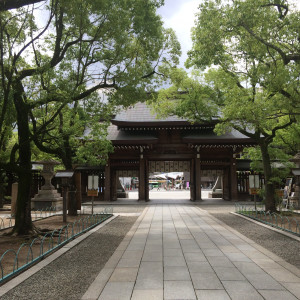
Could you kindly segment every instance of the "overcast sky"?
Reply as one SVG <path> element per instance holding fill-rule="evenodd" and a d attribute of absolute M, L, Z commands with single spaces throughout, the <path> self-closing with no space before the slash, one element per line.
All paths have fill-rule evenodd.
<path fill-rule="evenodd" d="M 184 63 L 187 57 L 187 51 L 191 49 L 192 45 L 190 34 L 191 29 L 194 25 L 195 17 L 195 13 L 198 12 L 198 7 L 202 0 L 165 0 L 165 5 L 158 10 L 158 12 L 162 17 L 166 28 L 173 28 L 181 45 L 182 53 L 180 64 L 181 67 L 184 67 Z"/>
<path fill-rule="evenodd" d="M 191 29 L 194 25 L 195 19 L 195 13 L 199 12 L 199 6 L 202 1 L 200 0 L 165 0 L 165 5 L 158 10 L 158 12 L 162 17 L 166 28 L 173 28 L 181 45 L 182 55 L 180 61 L 180 66 L 184 68 L 184 63 L 187 58 L 187 51 L 191 49 L 192 45 L 191 36 Z M 294 3 L 299 11 L 300 8 L 300 0 L 289 0 L 289 3 Z"/>

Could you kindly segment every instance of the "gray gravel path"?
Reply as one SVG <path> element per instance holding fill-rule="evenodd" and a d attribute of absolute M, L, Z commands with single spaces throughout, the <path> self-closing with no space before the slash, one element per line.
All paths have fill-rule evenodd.
<path fill-rule="evenodd" d="M 80 299 L 93 281 L 134 223 L 138 217 L 125 217 L 119 216 L 90 236 L 82 242 L 62 256 L 32 276 L 15 288 L 1 297 L 1 300 L 13 300 L 17 299 L 24 300 L 47 300 L 63 300 Z"/>

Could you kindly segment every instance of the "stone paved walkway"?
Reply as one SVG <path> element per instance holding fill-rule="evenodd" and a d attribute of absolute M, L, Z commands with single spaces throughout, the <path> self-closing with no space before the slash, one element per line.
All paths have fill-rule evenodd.
<path fill-rule="evenodd" d="M 110 259 L 83 296 L 83 300 L 94 299 L 106 300 L 129 299 L 139 300 L 158 299 L 198 299 L 213 300 L 226 299 L 249 300 L 264 299 L 279 300 L 300 299 L 300 270 L 286 263 L 281 259 L 218 221 L 202 209 L 191 206 L 167 205 L 156 205 L 147 207 Z"/>

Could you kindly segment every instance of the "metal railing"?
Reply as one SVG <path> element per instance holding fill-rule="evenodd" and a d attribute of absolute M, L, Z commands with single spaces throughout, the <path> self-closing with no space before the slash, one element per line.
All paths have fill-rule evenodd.
<path fill-rule="evenodd" d="M 0 258 L 0 284 L 7 281 L 18 274 L 41 260 L 52 252 L 63 246 L 71 240 L 72 240 L 79 235 L 91 229 L 111 217 L 113 212 L 112 207 L 107 207 L 102 212 L 82 218 L 72 223 L 69 223 L 61 228 L 47 233 L 41 237 L 37 237 L 28 243 L 23 243 L 18 250 L 9 249 L 4 252 Z M 8 267 L 5 263 L 5 259 L 12 262 Z"/>
<path fill-rule="evenodd" d="M 34 220 L 36 220 L 45 218 L 62 213 L 57 211 L 56 212 L 56 207 L 47 207 L 49 208 L 39 209 L 40 210 L 33 209 L 31 213 L 33 221 Z"/>
<path fill-rule="evenodd" d="M 31 211 L 32 221 L 34 221 L 42 219 L 47 218 L 54 215 L 61 214 L 61 212 L 56 211 L 56 208 L 54 207 L 50 207 L 46 208 L 37 210 L 33 210 Z M 0 217 L 0 230 L 2 230 L 10 228 L 14 226 L 15 225 L 14 218 L 15 217 L 14 214 L 11 214 L 11 215 L 3 217 Z"/>
<path fill-rule="evenodd" d="M 12 220 L 12 218 L 10 217 L 0 217 L 0 230 L 9 228 L 13 226 L 14 226 Z"/>
<path fill-rule="evenodd" d="M 263 205 L 257 206 L 257 210 L 252 204 L 245 204 L 235 203 L 235 212 L 237 213 L 256 220 L 273 227 L 300 236 L 300 224 L 298 220 L 292 217 L 275 213 L 266 212 Z M 284 211 L 283 213 L 288 213 L 288 211 Z"/>

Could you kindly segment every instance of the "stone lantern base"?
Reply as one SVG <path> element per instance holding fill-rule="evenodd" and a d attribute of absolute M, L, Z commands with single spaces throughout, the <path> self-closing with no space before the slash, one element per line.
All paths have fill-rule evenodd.
<path fill-rule="evenodd" d="M 46 209 L 51 207 L 56 211 L 62 210 L 63 208 L 63 199 L 59 193 L 55 190 L 39 190 L 38 194 L 36 194 L 34 198 L 31 199 L 32 207 L 34 209 L 38 209 L 38 210 L 42 209 Z"/>
<path fill-rule="evenodd" d="M 43 165 L 43 169 L 40 174 L 44 177 L 45 181 L 45 183 L 38 192 L 38 193 L 35 197 L 31 199 L 32 207 L 34 209 L 46 209 L 51 207 L 57 211 L 62 210 L 63 206 L 63 199 L 52 184 L 51 185 L 51 180 L 52 178 L 55 174 L 54 170 L 54 166 L 59 164 L 59 162 L 52 160 L 49 160 L 45 161 L 39 161 L 38 163 Z"/>

